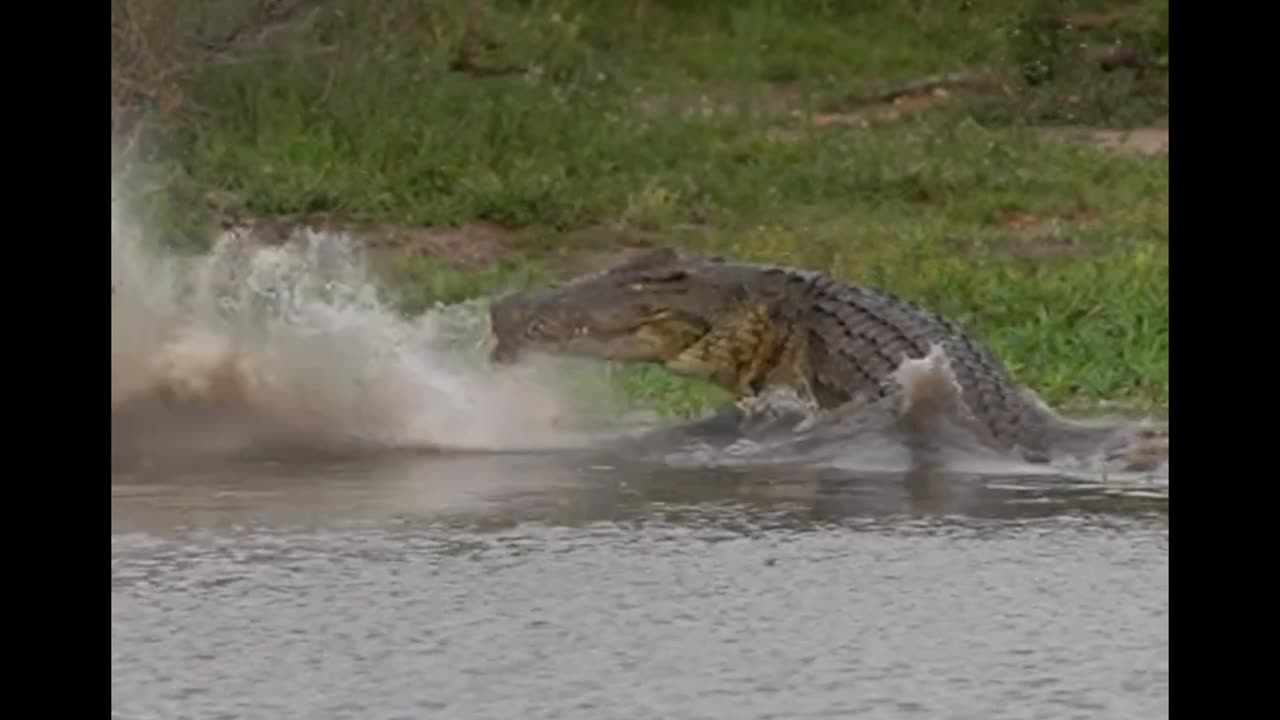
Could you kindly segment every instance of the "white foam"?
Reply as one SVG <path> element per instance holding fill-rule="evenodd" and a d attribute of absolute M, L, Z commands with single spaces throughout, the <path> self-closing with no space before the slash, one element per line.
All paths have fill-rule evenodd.
<path fill-rule="evenodd" d="M 486 341 L 487 317 L 482 302 L 443 307 L 414 320 L 401 317 L 383 302 L 358 245 L 342 234 L 302 232 L 284 246 L 258 246 L 229 234 L 220 237 L 207 255 L 187 260 L 150 251 L 137 229 L 128 225 L 117 207 L 112 210 L 112 404 L 118 414 L 163 397 L 162 406 L 217 406 L 227 416 L 288 433 L 294 441 L 495 450 L 552 446 L 565 443 L 570 406 L 556 389 L 561 379 L 544 367 L 493 368 L 477 350 Z"/>

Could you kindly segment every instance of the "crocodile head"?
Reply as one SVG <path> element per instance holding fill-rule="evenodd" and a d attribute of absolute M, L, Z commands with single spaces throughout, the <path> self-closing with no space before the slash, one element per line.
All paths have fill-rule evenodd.
<path fill-rule="evenodd" d="M 511 294 L 494 302 L 490 311 L 492 328 L 496 339 L 491 358 L 496 362 L 512 362 L 525 352 L 580 356 L 618 361 L 668 363 L 710 331 L 719 308 L 726 303 L 726 293 L 714 277 L 693 272 L 697 260 L 666 248 L 650 251 L 620 265 L 558 285 Z"/>

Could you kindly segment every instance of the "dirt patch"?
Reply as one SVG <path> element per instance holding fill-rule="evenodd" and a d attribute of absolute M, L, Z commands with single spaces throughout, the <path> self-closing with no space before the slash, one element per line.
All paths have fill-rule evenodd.
<path fill-rule="evenodd" d="M 709 118 L 736 114 L 745 108 L 777 121 L 767 132 L 768 141 L 786 144 L 801 142 L 808 137 L 806 124 L 814 128 L 844 128 L 871 129 L 939 109 L 954 102 L 984 97 L 1013 99 L 1018 81 L 996 72 L 961 71 L 931 76 L 868 95 L 829 98 L 810 113 L 805 110 L 806 98 L 802 88 L 794 83 L 711 85 L 692 91 L 639 98 L 636 112 L 647 117 Z M 1050 126 L 1036 129 L 1037 134 L 1047 139 L 1087 143 L 1111 152 L 1149 156 L 1167 154 L 1170 143 L 1166 119 L 1147 127 L 1123 130 L 1084 126 Z M 1081 61 L 1104 72 L 1136 63 L 1145 66 L 1145 59 L 1136 57 L 1132 48 L 1113 44 L 1081 48 Z M 1115 23 L 1115 15 L 1083 15 L 1072 20 L 1082 26 Z"/>
<path fill-rule="evenodd" d="M 1151 156 L 1167 154 L 1169 150 L 1169 128 L 1156 126 L 1126 130 L 1117 130 L 1072 126 L 1042 128 L 1037 131 L 1042 137 L 1052 140 L 1062 140 L 1087 143 L 1106 150 L 1118 153 Z"/>
<path fill-rule="evenodd" d="M 989 223 L 998 231 L 978 237 L 942 236 L 938 241 L 957 254 L 983 257 L 996 253 L 1037 263 L 1078 258 L 1095 254 L 1098 248 L 1086 240 L 1082 230 L 1103 219 L 1097 211 L 1084 206 L 1069 206 L 1035 213 L 1013 209 L 996 213 Z"/>
<path fill-rule="evenodd" d="M 981 238 L 946 236 L 937 239 L 941 244 L 956 255 L 978 259 L 996 254 L 1037 264 L 1078 258 L 1094 254 L 1097 250 L 1075 233 L 1060 229 L 1035 228 L 1024 231 L 1015 231 L 992 237 Z"/>
<path fill-rule="evenodd" d="M 1009 254 L 1026 260 L 1043 261 L 1078 257 L 1091 251 L 1074 231 L 1075 226 L 1096 223 L 1100 216 L 1095 211 L 1087 208 L 1066 208 L 1039 214 L 1014 212 L 1002 214 L 995 222 L 1008 230 L 1003 249 Z"/>
<path fill-rule="evenodd" d="M 621 223 L 591 226 L 567 233 L 559 244 L 559 257 L 554 275 L 561 280 L 581 275 L 600 271 L 612 266 L 632 259 L 667 241 L 664 235 Z"/>
<path fill-rule="evenodd" d="M 500 259 L 511 251 L 510 242 L 513 231 L 494 223 L 478 222 L 452 227 L 391 228 L 383 241 L 405 253 L 436 257 L 464 267 L 481 267 Z"/>
<path fill-rule="evenodd" d="M 1068 207 L 1040 213 L 1009 211 L 997 216 L 995 223 L 1009 231 L 1003 243 L 1005 252 L 1020 258 L 1036 261 L 1046 261 L 1080 256 L 1091 251 L 1074 230 L 1080 226 L 1097 222 L 1101 216 L 1095 211 L 1086 207 Z"/>
<path fill-rule="evenodd" d="M 642 97 L 635 106 L 638 114 L 645 117 L 673 117 L 689 119 L 696 118 L 707 119 L 736 114 L 747 104 L 756 111 L 769 116 L 783 116 L 794 113 L 804 102 L 804 93 L 796 84 L 784 83 L 735 85 L 723 83 L 712 83 L 694 90 L 680 91 Z"/>
<path fill-rule="evenodd" d="M 948 100 L 951 95 L 945 90 L 938 89 L 927 94 L 901 97 L 891 101 L 879 103 L 870 103 L 848 112 L 814 113 L 812 122 L 815 127 L 846 126 L 865 128 L 896 122 L 906 116 L 935 108 Z"/>
<path fill-rule="evenodd" d="M 563 260 L 555 274 L 558 280 L 563 280 L 591 273 L 599 272 L 608 268 L 631 260 L 646 252 L 646 248 L 634 247 L 620 247 L 622 248 L 604 249 L 576 250 L 565 253 Z"/>
<path fill-rule="evenodd" d="M 1077 235 L 1048 232 L 1021 232 L 1011 234 L 1005 242 L 1006 252 L 1015 257 L 1038 262 L 1080 257 L 1092 251 Z"/>
<path fill-rule="evenodd" d="M 1011 211 L 1000 214 L 997 218 L 997 223 L 1002 226 L 1014 230 L 1027 230 L 1057 222 L 1085 224 L 1097 221 L 1100 217 L 1097 212 L 1088 208 L 1078 207 L 1051 211 L 1043 214 L 1037 214 L 1018 211 Z"/>
<path fill-rule="evenodd" d="M 344 233 L 371 249 L 385 250 L 404 256 L 424 256 L 436 258 L 464 269 L 478 269 L 499 260 L 512 252 L 515 231 L 494 223 L 480 221 L 456 226 L 429 226 L 419 227 L 345 221 L 327 214 L 312 214 L 241 219 L 224 225 L 224 229 L 234 233 L 245 241 L 258 244 L 283 244 L 303 231 Z"/>
<path fill-rule="evenodd" d="M 314 214 L 248 218 L 223 223 L 223 227 L 246 243 L 276 245 L 291 241 L 304 231 L 345 233 L 366 248 L 386 253 L 391 257 L 427 257 L 440 260 L 465 271 L 480 270 L 498 261 L 532 251 L 527 242 L 522 244 L 518 231 L 492 222 L 479 221 L 455 226 L 403 226 L 346 221 L 330 214 Z M 665 235 L 623 223 L 589 225 L 556 238 L 553 275 L 562 279 L 600 270 L 628 260 L 666 241 Z"/>
<path fill-rule="evenodd" d="M 933 76 L 890 88 L 874 95 L 858 98 L 847 98 L 824 112 L 814 114 L 813 125 L 820 127 L 835 125 L 852 125 L 863 127 L 895 122 L 909 115 L 933 109 L 957 97 L 994 92 L 1002 89 L 1001 79 L 992 74 L 971 72 L 956 72 Z"/>
<path fill-rule="evenodd" d="M 863 127 L 896 121 L 907 115 L 933 108 L 960 95 L 988 92 L 1001 88 L 997 77 L 983 73 L 957 72 L 924 78 L 870 95 L 845 97 L 827 102 L 811 116 L 813 125 L 819 127 L 846 125 Z M 735 114 L 747 103 L 754 111 L 771 117 L 804 120 L 806 99 L 803 89 L 795 83 L 780 82 L 764 85 L 709 85 L 695 91 L 643 98 L 639 102 L 638 111 L 646 116 L 711 117 Z"/>

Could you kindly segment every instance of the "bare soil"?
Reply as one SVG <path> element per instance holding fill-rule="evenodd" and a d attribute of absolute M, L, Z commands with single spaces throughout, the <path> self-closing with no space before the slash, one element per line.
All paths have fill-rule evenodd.
<path fill-rule="evenodd" d="M 1167 154 L 1169 150 L 1169 129 L 1165 127 L 1148 127 L 1129 130 L 1117 130 L 1079 126 L 1044 127 L 1038 131 L 1045 139 L 1091 143 L 1104 149 L 1119 153 L 1135 153 L 1145 155 L 1154 155 Z"/>
<path fill-rule="evenodd" d="M 347 233 L 370 248 L 402 256 L 430 256 L 464 269 L 479 269 L 510 254 L 513 250 L 514 231 L 495 223 L 481 221 L 455 226 L 400 226 L 383 223 L 356 223 L 324 214 L 245 218 L 231 223 L 225 228 L 249 243 L 280 244 L 304 230 Z"/>

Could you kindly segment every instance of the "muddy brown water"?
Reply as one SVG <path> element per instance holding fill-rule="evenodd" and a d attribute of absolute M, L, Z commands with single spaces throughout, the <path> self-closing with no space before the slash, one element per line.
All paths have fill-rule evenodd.
<path fill-rule="evenodd" d="M 1048 478 L 866 474 L 798 467 L 682 469 L 559 453 L 471 453 L 314 460 L 171 462 L 116 469 L 112 488 L 112 701 L 114 718 L 495 718 L 1019 718 L 1160 718 L 1168 716 L 1168 493 L 1152 487 Z"/>

